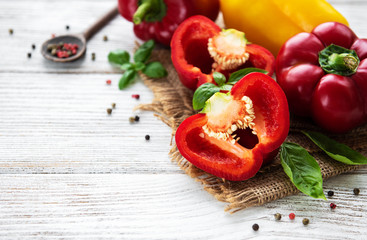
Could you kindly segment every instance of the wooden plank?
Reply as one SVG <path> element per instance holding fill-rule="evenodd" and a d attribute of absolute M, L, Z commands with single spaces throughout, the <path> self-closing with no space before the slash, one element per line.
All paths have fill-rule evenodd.
<path fill-rule="evenodd" d="M 0 237 L 16 239 L 39 237 L 71 239 L 102 238 L 145 239 L 242 239 L 275 237 L 271 239 L 363 239 L 367 234 L 365 226 L 365 210 L 367 197 L 365 188 L 366 176 L 344 174 L 325 183 L 325 190 L 332 189 L 336 195 L 327 201 L 312 199 L 301 194 L 269 203 L 262 207 L 251 208 L 232 215 L 223 211 L 224 203 L 219 202 L 206 192 L 202 191 L 202 187 L 187 176 L 174 174 L 162 175 L 147 174 L 119 175 L 114 174 L 94 175 L 75 174 L 69 175 L 37 175 L 28 174 L 24 175 L 0 175 Z M 361 187 L 361 193 L 358 197 L 352 194 L 352 187 Z M 275 221 L 273 215 L 278 212 L 283 215 L 281 222 Z M 254 223 L 258 223 L 261 229 L 256 233 L 251 228 Z M 307 227 L 302 224 L 302 219 L 306 217 L 310 219 L 310 223 Z M 286 216 L 293 211 L 296 215 L 296 219 L 292 221 Z M 328 205 L 331 201 L 338 205 L 333 211 Z"/>

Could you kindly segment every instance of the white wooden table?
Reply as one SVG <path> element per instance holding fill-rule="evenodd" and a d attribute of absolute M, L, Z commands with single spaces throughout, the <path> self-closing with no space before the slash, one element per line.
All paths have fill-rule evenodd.
<path fill-rule="evenodd" d="M 40 45 L 53 34 L 81 31 L 116 4 L 116 0 L 100 1 L 94 0 L 54 1 L 42 0 L 34 1 L 20 0 L 12 1 L 0 0 L 0 232 L 0 239 L 34 239 L 38 238 L 87 239 L 244 239 L 252 238 L 289 239 L 367 239 L 367 172 L 366 168 L 328 180 L 324 184 L 325 191 L 333 190 L 336 195 L 327 201 L 315 200 L 302 194 L 289 197 L 258 207 L 247 209 L 231 215 L 224 211 L 226 204 L 216 200 L 196 182 L 181 171 L 168 157 L 172 131 L 149 112 L 133 112 L 133 108 L 140 103 L 149 103 L 153 97 L 152 92 L 140 81 L 123 91 L 118 90 L 117 83 L 122 74 L 110 66 L 107 60 L 107 52 L 120 48 L 132 52 L 135 39 L 131 24 L 119 16 L 90 40 L 85 58 L 77 62 L 65 64 L 47 62 L 40 54 Z M 351 26 L 359 36 L 367 37 L 367 0 L 332 0 L 332 4 L 349 20 Z M 128 117 L 140 115 L 140 122 L 130 125 Z M 116 108 L 110 116 L 105 112 L 114 101 Z M 273 215 L 278 212 L 283 215 L 282 221 L 275 221 Z M 355 186 L 361 189 L 360 196 L 354 196 L 352 192 Z M 292 221 L 286 216 L 293 211 L 297 218 Z M 259 223 L 260 229 L 256 232 L 252 230 L 253 223 Z M 309 226 L 303 226 L 302 221 L 306 217 L 310 219 Z M 330 201 L 338 205 L 334 211 L 329 208 Z M 140 94 L 140 100 L 132 99 L 131 94 Z M 96 61 L 91 60 L 91 52 L 96 52 Z M 106 79 L 112 79 L 112 85 L 106 85 Z M 144 137 L 147 133 L 152 137 L 148 142 Z M 9 35 L 8 28 L 14 29 L 14 35 Z M 103 41 L 104 34 L 108 36 L 109 41 Z M 36 44 L 36 49 L 32 51 L 31 44 Z M 32 58 L 27 57 L 28 52 L 32 52 Z M 65 25 L 70 25 L 70 30 L 66 30 Z"/>

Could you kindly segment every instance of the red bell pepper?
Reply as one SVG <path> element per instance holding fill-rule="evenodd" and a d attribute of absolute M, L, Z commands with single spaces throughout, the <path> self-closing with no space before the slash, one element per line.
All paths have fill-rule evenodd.
<path fill-rule="evenodd" d="M 276 60 L 276 76 L 278 82 L 285 92 L 289 102 L 291 111 L 300 116 L 310 116 L 320 126 L 328 131 L 336 133 L 342 133 L 348 131 L 357 126 L 367 122 L 367 39 L 359 39 L 353 31 L 345 25 L 335 22 L 327 22 L 318 26 L 310 33 L 300 33 L 291 38 L 284 44 L 279 53 Z"/>
<path fill-rule="evenodd" d="M 267 71 L 269 76 L 273 75 L 275 64 L 275 58 L 268 50 L 258 45 L 253 44 L 249 44 L 245 38 L 245 34 L 233 29 L 223 30 L 212 21 L 204 16 L 193 16 L 181 23 L 173 35 L 171 43 L 171 56 L 173 64 L 183 85 L 194 90 L 201 85 L 208 82 L 215 83 L 213 79 L 213 72 L 220 72 L 227 76 L 231 73 L 236 71 L 242 68 L 249 67 L 261 68 Z"/>
<path fill-rule="evenodd" d="M 185 158 L 197 167 L 218 177 L 224 178 L 228 180 L 239 181 L 253 177 L 263 164 L 264 159 L 268 160 L 276 154 L 279 147 L 285 139 L 289 130 L 289 113 L 287 100 L 285 94 L 276 82 L 270 77 L 261 73 L 250 73 L 237 82 L 228 93 L 216 92 L 207 102 L 201 113 L 192 116 L 184 120 L 177 129 L 175 138 L 178 149 Z"/>
<path fill-rule="evenodd" d="M 219 11 L 219 0 L 143 0 L 118 0 L 118 5 L 120 13 L 125 19 L 134 23 L 134 31 L 136 36 L 145 41 L 153 39 L 169 47 L 173 33 L 179 24 L 186 19 L 191 16 L 198 14 L 206 15 L 214 20 L 217 18 Z"/>

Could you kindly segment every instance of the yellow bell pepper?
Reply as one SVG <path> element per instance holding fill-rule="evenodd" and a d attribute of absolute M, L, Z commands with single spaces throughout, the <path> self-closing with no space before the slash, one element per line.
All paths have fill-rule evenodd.
<path fill-rule="evenodd" d="M 342 23 L 348 25 L 347 20 L 325 0 L 220 0 L 220 5 L 226 27 L 236 29 L 246 33 L 246 37 L 249 41 L 263 46 L 270 50 L 276 56 L 284 42 L 299 32 L 309 32 L 318 25 L 324 22 L 333 21 Z"/>

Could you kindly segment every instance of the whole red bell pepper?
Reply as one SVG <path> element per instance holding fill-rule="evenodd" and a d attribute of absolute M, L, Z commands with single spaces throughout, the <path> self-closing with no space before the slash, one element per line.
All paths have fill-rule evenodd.
<path fill-rule="evenodd" d="M 345 25 L 335 22 L 328 22 L 320 25 L 313 29 L 312 33 L 300 33 L 291 38 L 284 44 L 279 53 L 276 60 L 276 75 L 278 83 L 283 89 L 288 99 L 291 111 L 300 116 L 310 116 L 320 126 L 326 130 L 336 133 L 342 133 L 348 131 L 357 126 L 367 122 L 367 39 L 359 39 L 353 31 Z"/>
<path fill-rule="evenodd" d="M 201 85 L 208 82 L 215 83 L 213 79 L 213 72 L 220 72 L 227 76 L 233 72 L 246 67 L 253 67 L 263 69 L 267 71 L 269 76 L 273 75 L 275 64 L 275 58 L 267 49 L 255 44 L 249 44 L 245 38 L 245 34 L 233 29 L 223 30 L 212 21 L 206 17 L 197 15 L 189 18 L 180 24 L 172 37 L 171 46 L 171 56 L 173 64 L 183 85 L 194 90 Z"/>
<path fill-rule="evenodd" d="M 153 39 L 167 46 L 169 46 L 174 31 L 180 23 L 189 17 L 197 14 L 201 14 L 209 17 L 214 20 L 217 18 L 219 11 L 219 0 L 142 0 L 118 0 L 118 7 L 121 15 L 126 19 L 134 23 L 134 31 L 136 36 L 145 41 Z"/>
<path fill-rule="evenodd" d="M 262 73 L 250 73 L 238 81 L 228 93 L 217 92 L 209 99 L 201 112 L 186 119 L 181 123 L 176 132 L 175 138 L 178 149 L 185 158 L 197 167 L 218 177 L 224 178 L 228 180 L 239 181 L 253 177 L 263 164 L 264 160 L 268 160 L 277 153 L 279 146 L 284 142 L 289 130 L 289 113 L 287 100 L 285 94 L 276 82 L 270 77 Z"/>

